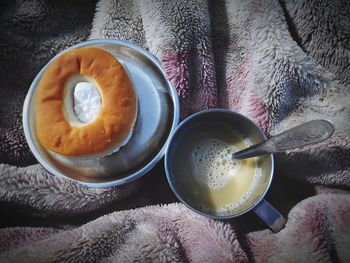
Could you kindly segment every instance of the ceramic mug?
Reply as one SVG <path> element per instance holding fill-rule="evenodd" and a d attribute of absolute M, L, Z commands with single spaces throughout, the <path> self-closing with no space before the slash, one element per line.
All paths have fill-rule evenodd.
<path fill-rule="evenodd" d="M 274 158 L 272 154 L 267 154 L 256 159 L 257 168 L 260 172 L 257 181 L 257 185 L 249 195 L 240 203 L 239 207 L 219 211 L 208 206 L 208 195 L 202 191 L 208 191 L 197 183 L 198 179 L 195 179 L 195 169 L 192 158 L 194 149 L 198 143 L 204 140 L 211 139 L 222 136 L 229 137 L 231 132 L 243 135 L 242 139 L 248 138 L 253 145 L 267 139 L 264 133 L 253 122 L 243 115 L 228 110 L 220 109 L 212 109 L 199 112 L 190 116 L 182 122 L 175 130 L 167 147 L 165 155 L 165 168 L 167 179 L 172 190 L 179 200 L 192 210 L 205 216 L 216 219 L 230 219 L 244 214 L 252 210 L 260 217 L 271 230 L 278 232 L 284 227 L 286 220 L 280 213 L 267 202 L 264 198 L 271 184 L 274 171 Z M 226 189 L 225 194 L 231 195 Z"/>

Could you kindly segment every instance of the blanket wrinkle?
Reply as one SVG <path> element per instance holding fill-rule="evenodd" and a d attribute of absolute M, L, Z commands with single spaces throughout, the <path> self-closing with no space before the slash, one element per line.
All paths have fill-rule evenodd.
<path fill-rule="evenodd" d="M 287 10 L 294 25 L 297 32 L 298 37 L 301 41 L 301 45 L 308 55 L 312 56 L 314 60 L 321 64 L 324 68 L 336 75 L 341 84 L 345 85 L 349 85 L 350 81 L 350 75 L 347 58 L 350 51 L 350 33 L 349 29 L 350 19 L 348 13 L 350 9 L 350 5 L 349 1 L 336 1 L 328 2 L 320 0 L 314 1 L 298 1 L 288 0 L 286 1 L 281 1 Z M 306 11 L 301 13 L 297 10 L 303 9 Z M 316 15 L 316 12 L 320 13 L 322 15 Z M 311 16 L 314 19 L 306 19 Z M 316 8 L 311 8 L 315 6 Z"/>
<path fill-rule="evenodd" d="M 113 213 L 102 217 L 78 228 L 63 232 L 18 248 L 15 259 L 20 260 L 25 257 L 29 261 L 34 261 L 44 262 L 50 259 L 60 262 L 73 254 L 77 255 L 76 249 L 79 248 L 79 254 L 84 256 L 85 260 L 94 261 L 97 255 L 103 257 L 104 251 L 114 245 L 114 253 L 118 252 L 119 257 L 114 254 L 108 256 L 106 261 L 118 258 L 122 261 L 131 261 L 139 259 L 146 259 L 162 261 L 162 259 L 175 260 L 178 254 L 176 249 L 180 246 L 174 244 L 171 236 L 164 232 L 164 224 L 168 224 L 169 220 L 176 220 L 177 227 L 182 245 L 187 248 L 186 255 L 190 260 L 198 262 L 220 262 L 224 261 L 237 262 L 246 262 L 247 258 L 232 228 L 227 224 L 209 219 L 189 211 L 182 205 L 174 204 L 163 206 L 155 206 Z M 325 262 L 336 258 L 349 259 L 350 253 L 345 249 L 350 229 L 345 226 L 350 218 L 349 207 L 349 195 L 340 196 L 331 194 L 308 198 L 291 210 L 286 228 L 277 234 L 273 234 L 268 230 L 253 232 L 247 235 L 248 243 L 252 248 L 254 259 L 260 262 L 273 261 L 291 261 L 291 256 L 297 261 Z M 336 255 L 330 248 L 334 245 L 332 241 L 339 237 Z M 11 262 L 11 250 L 2 254 L 5 261 Z M 341 206 L 335 207 L 332 202 L 341 201 Z M 119 232 L 111 234 L 118 225 Z M 130 238 L 125 234 L 125 230 L 130 232 Z M 208 249 L 216 252 L 208 254 Z M 345 235 L 339 234 L 339 230 L 343 231 Z M 328 220 L 319 221 L 320 217 Z M 39 253 L 30 253 L 31 250 Z M 108 240 L 106 245 L 103 240 Z M 102 243 L 97 242 L 102 239 Z M 45 250 L 45 253 L 39 252 Z"/>
<path fill-rule="evenodd" d="M 93 189 L 86 187 L 82 187 L 71 181 L 66 180 L 62 178 L 53 179 L 52 175 L 45 171 L 42 167 L 37 165 L 29 166 L 30 169 L 24 168 L 16 168 L 4 164 L 0 164 L 1 179 L 5 183 L 1 185 L 7 187 L 0 187 L 0 196 L 2 200 L 11 200 L 36 209 L 58 214 L 67 214 L 72 213 L 72 210 L 79 211 L 88 212 L 102 207 L 116 199 L 122 199 L 136 191 L 138 187 L 137 183 L 127 186 L 117 188 L 101 189 Z M 41 177 L 36 177 L 35 174 L 41 174 Z M 34 199 L 33 192 L 34 190 L 36 194 Z M 29 178 L 25 181 L 22 179 Z"/>
<path fill-rule="evenodd" d="M 350 193 L 350 66 L 350 2 L 345 0 L 299 0 L 246 0 L 199 0 L 187 1 L 133 0 L 45 1 L 41 0 L 27 1 L 2 1 L 0 11 L 0 102 L 0 205 L 4 204 L 0 222 L 13 222 L 10 227 L 0 229 L 0 257 L 2 262 L 129 262 L 133 261 L 166 262 L 309 262 L 350 261 Z M 278 233 L 273 233 L 250 212 L 238 218 L 226 221 L 217 221 L 203 217 L 178 204 L 168 185 L 161 164 L 140 180 L 121 187 L 106 189 L 88 188 L 75 182 L 51 175 L 36 163 L 25 141 L 21 124 L 21 112 L 24 99 L 31 82 L 44 64 L 60 51 L 85 39 L 109 38 L 125 40 L 139 45 L 153 53 L 161 63 L 167 77 L 177 91 L 181 102 L 181 118 L 203 109 L 220 107 L 239 112 L 250 118 L 268 135 L 273 135 L 301 123 L 318 118 L 329 119 L 337 130 L 330 139 L 320 144 L 276 154 L 274 179 L 266 198 L 288 219 L 286 227 Z"/>

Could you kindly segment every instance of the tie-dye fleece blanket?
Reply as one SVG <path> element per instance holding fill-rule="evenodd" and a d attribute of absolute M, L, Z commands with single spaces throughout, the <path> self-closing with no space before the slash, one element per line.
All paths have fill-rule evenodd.
<path fill-rule="evenodd" d="M 267 0 L 187 1 L 136 0 L 64 1 L 1 1 L 0 18 L 0 163 L 0 262 L 128 262 L 133 261 L 174 262 L 350 262 L 350 15 L 350 1 L 324 0 Z M 114 38 L 130 41 L 148 49 L 159 58 L 169 79 L 176 88 L 180 98 L 182 118 L 202 109 L 220 107 L 243 113 L 270 135 L 311 119 L 326 118 L 334 123 L 336 131 L 332 138 L 319 145 L 276 155 L 276 169 L 273 182 L 267 198 L 288 220 L 286 227 L 278 233 L 272 233 L 251 212 L 235 220 L 217 221 L 197 215 L 176 201 L 166 182 L 161 164 L 139 181 L 124 187 L 107 189 L 91 189 L 61 178 L 51 176 L 34 160 L 26 145 L 21 126 L 21 108 L 30 83 L 41 67 L 56 53 L 69 46 L 89 38 Z"/>

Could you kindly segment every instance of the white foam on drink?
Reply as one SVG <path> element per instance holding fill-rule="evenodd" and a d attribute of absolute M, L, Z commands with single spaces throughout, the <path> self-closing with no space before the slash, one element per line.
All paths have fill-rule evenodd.
<path fill-rule="evenodd" d="M 232 160 L 232 154 L 240 149 L 232 145 L 216 139 L 210 139 L 202 142 L 196 146 L 192 154 L 192 158 L 195 177 L 198 181 L 207 186 L 212 190 L 220 189 L 226 185 L 238 172 L 241 166 L 241 161 L 237 160 Z M 251 197 L 259 182 L 259 178 L 261 178 L 261 168 L 256 167 L 253 179 L 251 184 L 240 200 L 229 204 L 218 209 L 217 212 L 228 212 L 237 209 L 247 201 Z M 240 136 L 244 143 L 248 148 L 253 143 L 247 137 Z"/>
<path fill-rule="evenodd" d="M 224 142 L 214 139 L 204 141 L 196 146 L 192 154 L 193 165 L 194 169 L 194 173 L 197 180 L 208 186 L 212 190 L 218 189 L 224 187 L 231 177 L 235 175 L 240 167 L 241 163 L 240 161 L 234 161 L 231 159 L 231 155 L 238 150 L 235 146 L 226 144 Z"/>

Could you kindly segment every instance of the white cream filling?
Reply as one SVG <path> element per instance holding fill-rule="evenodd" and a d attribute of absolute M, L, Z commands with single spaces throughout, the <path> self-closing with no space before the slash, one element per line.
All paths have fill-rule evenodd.
<path fill-rule="evenodd" d="M 92 84 L 88 82 L 78 82 L 75 87 L 74 92 L 73 98 L 74 102 L 74 110 L 77 117 L 81 122 L 87 124 L 93 122 L 97 117 L 100 111 L 101 107 L 101 97 L 97 88 Z"/>
<path fill-rule="evenodd" d="M 101 109 L 103 102 L 103 96 L 101 96 L 101 90 L 98 84 L 94 79 L 89 77 L 77 74 L 70 77 L 66 83 L 65 87 L 64 104 L 64 113 L 67 120 L 71 126 L 76 127 L 81 127 L 90 123 L 94 121 L 97 117 Z"/>

